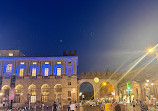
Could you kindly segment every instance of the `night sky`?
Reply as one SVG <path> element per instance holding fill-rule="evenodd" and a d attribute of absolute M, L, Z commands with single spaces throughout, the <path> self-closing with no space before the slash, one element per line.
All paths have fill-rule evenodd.
<path fill-rule="evenodd" d="M 154 45 L 158 43 L 158 0 L 0 0 L 0 49 L 18 49 L 22 51 L 25 55 L 30 56 L 45 56 L 62 55 L 62 50 L 77 50 L 79 59 L 78 71 L 103 71 L 108 68 L 112 70 L 116 70 L 122 64 L 127 67 L 131 62 L 145 53 L 144 51 L 149 47 Z M 152 58 L 150 56 L 145 60 L 149 60 Z M 142 63 L 145 64 L 146 62 Z"/>

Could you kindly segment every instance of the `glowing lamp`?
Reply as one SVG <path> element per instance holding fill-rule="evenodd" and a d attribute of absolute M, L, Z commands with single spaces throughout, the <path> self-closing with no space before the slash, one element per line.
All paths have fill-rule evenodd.
<path fill-rule="evenodd" d="M 106 85 L 105 81 L 103 84 L 104 85 Z"/>
<path fill-rule="evenodd" d="M 95 83 L 98 83 L 99 82 L 99 78 L 97 77 L 95 77 L 94 80 Z"/>
<path fill-rule="evenodd" d="M 149 50 L 148 48 L 148 52 L 151 53 L 154 51 L 151 47 Z"/>

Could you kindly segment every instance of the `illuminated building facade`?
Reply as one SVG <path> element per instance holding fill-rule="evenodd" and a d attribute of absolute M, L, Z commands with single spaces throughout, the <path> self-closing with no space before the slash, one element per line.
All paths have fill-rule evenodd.
<path fill-rule="evenodd" d="M 19 51 L 17 50 L 1 50 L 0 53 L 0 65 L 1 87 L 1 101 L 3 101 L 7 102 L 9 98 L 11 77 L 12 75 L 16 75 L 15 85 L 15 89 L 14 104 L 15 105 L 21 106 L 29 102 L 32 104 L 35 103 L 39 103 L 43 102 L 48 105 L 52 105 L 52 102 L 56 101 L 57 102 L 68 103 L 68 101 L 73 100 L 77 100 L 77 72 L 78 58 L 75 54 L 67 54 L 66 56 L 66 52 L 63 52 L 64 56 L 58 57 L 27 57 Z"/>

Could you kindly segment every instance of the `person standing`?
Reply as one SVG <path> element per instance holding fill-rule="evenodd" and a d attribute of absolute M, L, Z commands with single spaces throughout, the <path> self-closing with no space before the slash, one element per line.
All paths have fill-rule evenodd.
<path fill-rule="evenodd" d="M 44 111 L 44 107 L 45 107 L 44 103 L 42 103 L 42 111 Z"/>
<path fill-rule="evenodd" d="M 100 106 L 100 111 L 104 111 L 105 109 L 105 107 L 103 103 L 101 103 Z"/>
<path fill-rule="evenodd" d="M 125 111 L 126 111 L 127 107 L 127 104 L 125 99 L 124 98 L 123 104 Z"/>
<path fill-rule="evenodd" d="M 52 107 L 52 111 L 57 111 L 57 105 L 55 101 Z"/>
<path fill-rule="evenodd" d="M 144 102 L 146 101 L 142 101 L 140 107 L 141 107 L 141 111 L 148 111 L 148 107 L 146 103 Z"/>
<path fill-rule="evenodd" d="M 121 111 L 121 107 L 120 106 L 116 101 L 115 106 L 115 111 Z"/>
<path fill-rule="evenodd" d="M 133 99 L 132 103 L 133 107 L 133 111 L 135 111 L 136 101 Z"/>
<path fill-rule="evenodd" d="M 70 111 L 75 111 L 75 104 L 72 102 L 71 101 L 70 107 Z"/>
<path fill-rule="evenodd" d="M 62 106 L 60 102 L 57 109 L 58 111 L 62 111 Z"/>

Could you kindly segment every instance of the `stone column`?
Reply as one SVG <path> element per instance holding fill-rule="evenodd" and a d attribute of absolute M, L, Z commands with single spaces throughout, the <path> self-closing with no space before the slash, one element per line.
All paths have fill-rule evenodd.
<path fill-rule="evenodd" d="M 100 85 L 99 84 L 95 84 L 94 87 L 94 100 L 97 100 L 95 99 L 100 98 Z"/>
<path fill-rule="evenodd" d="M 41 101 L 41 88 L 40 87 L 36 87 L 36 101 Z"/>
<path fill-rule="evenodd" d="M 41 76 L 41 69 L 42 63 L 43 62 L 39 61 L 39 74 L 37 75 Z"/>
<path fill-rule="evenodd" d="M 29 74 L 29 71 L 30 61 L 29 61 L 27 62 L 26 63 L 26 76 L 30 75 Z"/>
<path fill-rule="evenodd" d="M 51 75 L 54 75 L 54 62 L 52 60 L 51 65 Z"/>
<path fill-rule="evenodd" d="M 66 66 L 67 62 L 66 61 L 62 62 L 64 63 L 64 75 L 66 75 L 66 69 L 67 67 Z"/>
<path fill-rule="evenodd" d="M 76 68 L 77 64 L 76 66 L 76 61 L 73 61 L 73 74 L 75 74 L 76 76 L 77 72 L 77 66 Z"/>
<path fill-rule="evenodd" d="M 16 60 L 14 63 L 13 75 L 14 73 L 16 76 L 16 70 L 18 62 Z"/>
<path fill-rule="evenodd" d="M 3 60 L 1 63 L 1 72 L 0 72 L 3 77 L 4 64 Z"/>
<path fill-rule="evenodd" d="M 28 100 L 27 101 L 28 95 L 28 89 L 26 88 L 27 89 L 23 89 L 22 102 L 22 103 L 26 103 Z"/>

